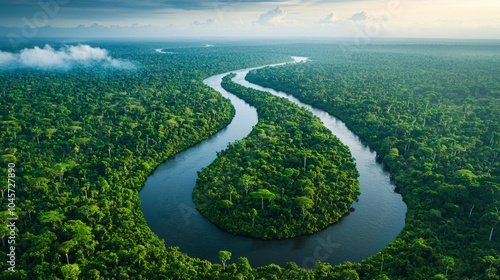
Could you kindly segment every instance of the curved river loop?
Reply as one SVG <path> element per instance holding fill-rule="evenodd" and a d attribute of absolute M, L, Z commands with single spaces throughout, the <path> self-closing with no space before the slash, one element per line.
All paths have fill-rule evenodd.
<path fill-rule="evenodd" d="M 232 252 L 232 262 L 240 256 L 246 256 L 253 267 L 274 263 L 283 266 L 290 260 L 305 268 L 314 268 L 317 260 L 330 263 L 334 265 L 347 261 L 358 262 L 378 252 L 395 239 L 405 224 L 406 205 L 403 201 L 401 195 L 394 192 L 395 186 L 391 183 L 390 176 L 376 160 L 376 153 L 371 150 L 339 120 L 325 112 L 304 104 L 292 96 L 253 84 L 245 80 L 246 74 L 251 70 L 268 66 L 278 66 L 284 63 L 233 71 L 213 76 L 204 80 L 205 84 L 220 92 L 224 97 L 229 98 L 236 110 L 236 115 L 228 126 L 210 138 L 176 155 L 158 167 L 147 180 L 140 194 L 143 213 L 151 229 L 161 238 L 165 240 L 166 246 L 179 246 L 181 251 L 186 253 L 190 256 L 217 262 L 218 251 L 225 250 Z M 356 210 L 344 217 L 337 223 L 316 234 L 289 239 L 264 241 L 248 237 L 236 236 L 221 230 L 199 214 L 192 200 L 192 191 L 197 178 L 197 172 L 212 162 L 216 157 L 216 152 L 225 149 L 229 143 L 242 139 L 248 135 L 258 120 L 256 110 L 221 87 L 222 78 L 230 73 L 238 74 L 233 80 L 241 85 L 268 92 L 286 98 L 295 103 L 306 108 L 321 119 L 325 126 L 346 145 L 350 148 L 360 175 L 359 179 L 361 195 L 351 206 Z M 306 61 L 305 57 L 293 57 L 296 63 Z"/>

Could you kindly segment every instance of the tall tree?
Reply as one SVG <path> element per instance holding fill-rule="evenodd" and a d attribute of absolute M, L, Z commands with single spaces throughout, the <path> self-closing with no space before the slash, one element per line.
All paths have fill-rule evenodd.
<path fill-rule="evenodd" d="M 221 262 L 223 266 L 223 270 L 227 269 L 226 268 L 226 262 L 231 259 L 231 257 L 232 253 L 228 251 L 222 250 L 218 252 L 218 258 Z"/>
<path fill-rule="evenodd" d="M 306 214 L 305 213 L 305 210 L 308 209 L 312 208 L 314 204 L 313 200 L 308 197 L 304 196 L 299 196 L 301 197 L 296 197 L 295 200 L 298 205 L 302 210 L 302 215 Z"/>
<path fill-rule="evenodd" d="M 39 219 L 42 224 L 49 223 L 50 223 L 55 227 L 61 224 L 64 219 L 66 218 L 64 214 L 62 212 L 61 214 L 61 209 L 57 209 L 59 210 L 53 210 L 44 212 L 39 215 Z"/>
<path fill-rule="evenodd" d="M 241 179 L 241 183 L 244 187 L 246 194 L 247 196 L 249 191 L 251 187 L 253 182 L 254 182 L 254 178 L 252 176 L 245 174 L 244 174 Z"/>
<path fill-rule="evenodd" d="M 481 217 L 481 221 L 482 221 L 489 225 L 491 228 L 489 236 L 489 241 L 491 241 L 493 234 L 494 228 L 500 221 L 500 216 L 498 213 L 494 212 L 490 212 L 485 214 Z"/>
<path fill-rule="evenodd" d="M 254 208 L 252 208 L 250 212 L 250 214 L 252 218 L 252 228 L 254 227 L 255 217 L 256 217 L 258 213 L 256 209 Z"/>
<path fill-rule="evenodd" d="M 75 280 L 79 279 L 79 275 L 81 274 L 81 271 L 78 265 L 79 264 L 66 264 L 61 267 L 61 272 L 63 275 L 64 279 L 71 280 Z"/>
<path fill-rule="evenodd" d="M 445 277 L 447 277 L 448 271 L 449 269 L 455 265 L 455 263 L 454 258 L 453 258 L 449 256 L 443 256 L 441 259 L 441 261 L 446 268 Z"/>
<path fill-rule="evenodd" d="M 66 241 L 61 244 L 59 248 L 61 252 L 62 252 L 65 254 L 67 262 L 67 264 L 71 264 L 69 262 L 69 255 L 68 255 L 70 250 L 77 245 L 77 241 L 72 239 L 67 241 Z"/>
<path fill-rule="evenodd" d="M 266 189 L 259 189 L 258 191 L 252 192 L 249 194 L 253 197 L 262 199 L 261 200 L 261 208 L 264 209 L 264 199 L 270 200 L 274 199 L 275 195 L 274 193 Z"/>

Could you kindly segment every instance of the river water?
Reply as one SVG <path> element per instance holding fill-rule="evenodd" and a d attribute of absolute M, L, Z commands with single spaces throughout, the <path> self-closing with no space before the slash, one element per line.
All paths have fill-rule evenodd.
<path fill-rule="evenodd" d="M 337 264 L 347 261 L 358 262 L 380 251 L 399 234 L 405 223 L 406 206 L 400 194 L 394 192 L 395 187 L 390 180 L 390 176 L 384 169 L 382 164 L 376 162 L 376 154 L 360 141 L 342 122 L 325 112 L 311 107 L 284 93 L 249 83 L 245 79 L 246 74 L 255 68 L 231 71 L 237 75 L 233 80 L 243 85 L 284 97 L 299 105 L 304 106 L 322 120 L 325 126 L 345 144 L 350 148 L 351 153 L 356 160 L 356 165 L 360 175 L 359 179 L 361 194 L 352 205 L 355 210 L 339 222 L 316 234 L 291 239 L 264 241 L 247 237 L 235 236 L 221 230 L 200 215 L 193 204 L 191 194 L 197 178 L 197 171 L 211 163 L 216 157 L 216 152 L 226 148 L 228 144 L 247 136 L 258 121 L 256 110 L 221 87 L 221 80 L 227 73 L 205 78 L 204 83 L 218 91 L 225 97 L 229 98 L 236 110 L 236 114 L 230 125 L 212 137 L 178 154 L 158 167 L 147 180 L 140 194 L 143 212 L 149 226 L 160 238 L 164 239 L 167 246 L 179 246 L 181 250 L 191 256 L 218 262 L 217 251 L 224 250 L 232 251 L 232 262 L 240 256 L 246 256 L 253 267 L 274 263 L 284 266 L 288 261 L 293 261 L 304 268 L 313 268 L 317 260 Z M 296 62 L 303 61 L 307 58 L 294 57 Z"/>

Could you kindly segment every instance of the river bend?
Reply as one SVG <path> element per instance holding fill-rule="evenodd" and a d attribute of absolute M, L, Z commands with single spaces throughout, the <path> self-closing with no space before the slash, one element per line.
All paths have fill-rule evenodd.
<path fill-rule="evenodd" d="M 245 80 L 246 74 L 257 67 L 233 71 L 204 79 L 205 84 L 220 92 L 224 97 L 229 98 L 236 110 L 235 117 L 228 126 L 210 138 L 176 155 L 159 166 L 147 180 L 140 194 L 143 212 L 149 226 L 160 238 L 164 239 L 167 246 L 179 246 L 181 250 L 191 256 L 218 262 L 217 253 L 221 250 L 232 251 L 232 262 L 240 256 L 246 256 L 253 267 L 274 263 L 284 266 L 288 261 L 293 261 L 304 268 L 314 268 L 316 260 L 328 262 L 334 265 L 347 261 L 358 262 L 380 251 L 399 234 L 405 223 L 406 206 L 400 194 L 394 192 L 395 187 L 390 180 L 390 176 L 376 160 L 376 154 L 361 142 L 359 138 L 348 129 L 344 123 L 325 112 L 302 103 L 292 96 L 253 84 Z M 233 80 L 241 85 L 268 92 L 286 98 L 295 103 L 306 108 L 321 119 L 325 126 L 345 144 L 350 148 L 351 153 L 356 161 L 356 166 L 360 174 L 359 180 L 361 194 L 352 205 L 356 210 L 337 223 L 316 234 L 291 239 L 263 241 L 247 237 L 235 236 L 219 229 L 199 214 L 193 204 L 191 194 L 197 178 L 197 172 L 215 160 L 217 151 L 225 149 L 229 143 L 246 137 L 258 120 L 256 110 L 221 87 L 222 78 L 229 73 L 237 74 Z M 308 58 L 294 57 L 296 62 L 304 61 Z"/>

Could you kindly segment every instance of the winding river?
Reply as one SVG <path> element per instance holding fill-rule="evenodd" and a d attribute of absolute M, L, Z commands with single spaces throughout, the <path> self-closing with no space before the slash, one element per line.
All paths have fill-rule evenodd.
<path fill-rule="evenodd" d="M 358 262 L 380 251 L 399 234 L 405 223 L 406 206 L 400 195 L 394 192 L 394 186 L 390 180 L 390 176 L 384 169 L 382 164 L 376 162 L 376 154 L 360 141 L 343 123 L 327 113 L 302 103 L 292 96 L 250 83 L 245 80 L 246 73 L 258 67 L 230 72 L 238 74 L 233 80 L 244 86 L 266 91 L 279 96 L 285 97 L 297 104 L 305 107 L 322 120 L 325 126 L 345 144 L 349 146 L 360 175 L 359 179 L 361 194 L 358 200 L 351 205 L 356 210 L 338 223 L 314 235 L 282 240 L 263 241 L 247 237 L 235 236 L 221 230 L 200 215 L 195 208 L 191 196 L 197 177 L 197 171 L 211 163 L 216 157 L 216 152 L 226 148 L 229 143 L 246 137 L 258 120 L 256 110 L 221 87 L 221 80 L 229 72 L 207 78 L 204 83 L 218 91 L 225 97 L 230 99 L 236 110 L 236 115 L 230 125 L 210 138 L 178 154 L 158 167 L 148 179 L 140 194 L 143 212 L 149 226 L 160 238 L 164 239 L 167 246 L 179 246 L 181 250 L 191 256 L 218 262 L 217 255 L 218 251 L 225 250 L 232 252 L 232 262 L 240 256 L 246 256 L 253 267 L 274 263 L 284 266 L 288 261 L 293 261 L 304 268 L 314 268 L 317 260 L 337 264 L 347 261 Z M 304 61 L 308 58 L 294 57 L 296 62 Z"/>

